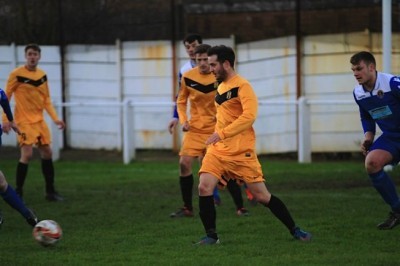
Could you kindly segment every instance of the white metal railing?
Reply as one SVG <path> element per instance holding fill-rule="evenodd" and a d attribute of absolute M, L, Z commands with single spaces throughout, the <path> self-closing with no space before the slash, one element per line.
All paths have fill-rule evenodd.
<path fill-rule="evenodd" d="M 61 108 L 66 107 L 71 107 L 80 106 L 84 107 L 93 106 L 98 107 L 104 106 L 121 107 L 122 118 L 120 119 L 122 122 L 122 146 L 123 160 L 124 164 L 130 163 L 136 156 L 136 147 L 133 135 L 130 133 L 134 131 L 134 119 L 129 113 L 136 107 L 150 107 L 159 106 L 171 107 L 175 104 L 172 102 L 138 102 L 127 99 L 122 102 L 76 102 L 56 103 L 54 104 L 59 114 L 61 114 Z M 311 129 L 310 106 L 313 105 L 343 105 L 354 104 L 354 102 L 349 100 L 309 100 L 304 97 L 302 97 L 297 100 L 263 100 L 259 101 L 259 106 L 282 105 L 290 105 L 297 106 L 298 110 L 297 114 L 298 118 L 298 161 L 301 163 L 306 163 L 311 162 Z M 52 125 L 53 139 L 53 154 L 54 160 L 58 160 L 60 156 L 60 150 L 62 146 L 60 142 L 60 133 L 55 133 L 59 131 L 54 123 L 49 123 Z"/>

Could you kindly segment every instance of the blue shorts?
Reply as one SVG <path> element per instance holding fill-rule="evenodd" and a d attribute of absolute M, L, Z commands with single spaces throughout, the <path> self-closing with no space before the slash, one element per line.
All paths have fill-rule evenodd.
<path fill-rule="evenodd" d="M 392 164 L 398 164 L 400 160 L 400 138 L 390 137 L 386 135 L 382 134 L 381 136 L 376 139 L 369 150 L 371 151 L 374 150 L 379 149 L 387 151 L 392 155 L 393 159 Z"/>

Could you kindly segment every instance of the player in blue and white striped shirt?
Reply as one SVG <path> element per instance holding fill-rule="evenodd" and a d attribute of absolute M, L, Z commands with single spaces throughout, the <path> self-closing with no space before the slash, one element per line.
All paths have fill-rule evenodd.
<path fill-rule="evenodd" d="M 378 225 L 378 229 L 391 229 L 400 223 L 400 200 L 393 181 L 383 169 L 386 164 L 397 164 L 400 160 L 400 78 L 390 74 L 376 71 L 376 62 L 374 57 L 371 53 L 363 51 L 353 55 L 350 60 L 352 72 L 358 83 L 353 92 L 354 98 L 359 107 L 361 121 L 364 132 L 364 139 L 361 144 L 361 149 L 365 157 L 365 167 L 374 187 L 385 201 L 391 208 L 388 219 Z M 375 139 L 376 129 L 377 124 L 381 130 L 383 134 Z"/>

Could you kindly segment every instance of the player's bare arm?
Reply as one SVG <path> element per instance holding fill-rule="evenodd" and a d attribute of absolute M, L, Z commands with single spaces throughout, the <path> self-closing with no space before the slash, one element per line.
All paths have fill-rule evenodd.
<path fill-rule="evenodd" d="M 178 123 L 178 119 L 176 118 L 172 118 L 168 125 L 168 129 L 170 134 L 173 134 L 175 128 Z"/>
<path fill-rule="evenodd" d="M 361 144 L 361 150 L 363 154 L 363 155 L 367 155 L 368 151 L 372 144 L 374 139 L 374 134 L 371 132 L 366 132 L 365 135 L 364 139 Z"/>

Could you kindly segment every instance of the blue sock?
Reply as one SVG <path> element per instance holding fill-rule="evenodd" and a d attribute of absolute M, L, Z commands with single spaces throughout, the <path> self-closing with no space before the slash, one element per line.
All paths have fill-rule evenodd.
<path fill-rule="evenodd" d="M 213 197 L 219 199 L 220 198 L 219 193 L 219 191 L 217 187 L 216 186 L 213 192 Z"/>
<path fill-rule="evenodd" d="M 392 209 L 392 210 L 397 211 L 400 209 L 400 201 L 394 184 L 390 177 L 382 170 L 379 171 L 379 172 L 372 174 L 369 175 L 375 188 L 380 194 L 386 203 L 390 205 Z"/>
<path fill-rule="evenodd" d="M 20 214 L 26 218 L 29 218 L 30 214 L 30 212 L 25 205 L 18 195 L 16 193 L 14 189 L 9 185 L 8 184 L 6 191 L 0 193 L 1 197 L 12 207 L 17 210 Z"/>

